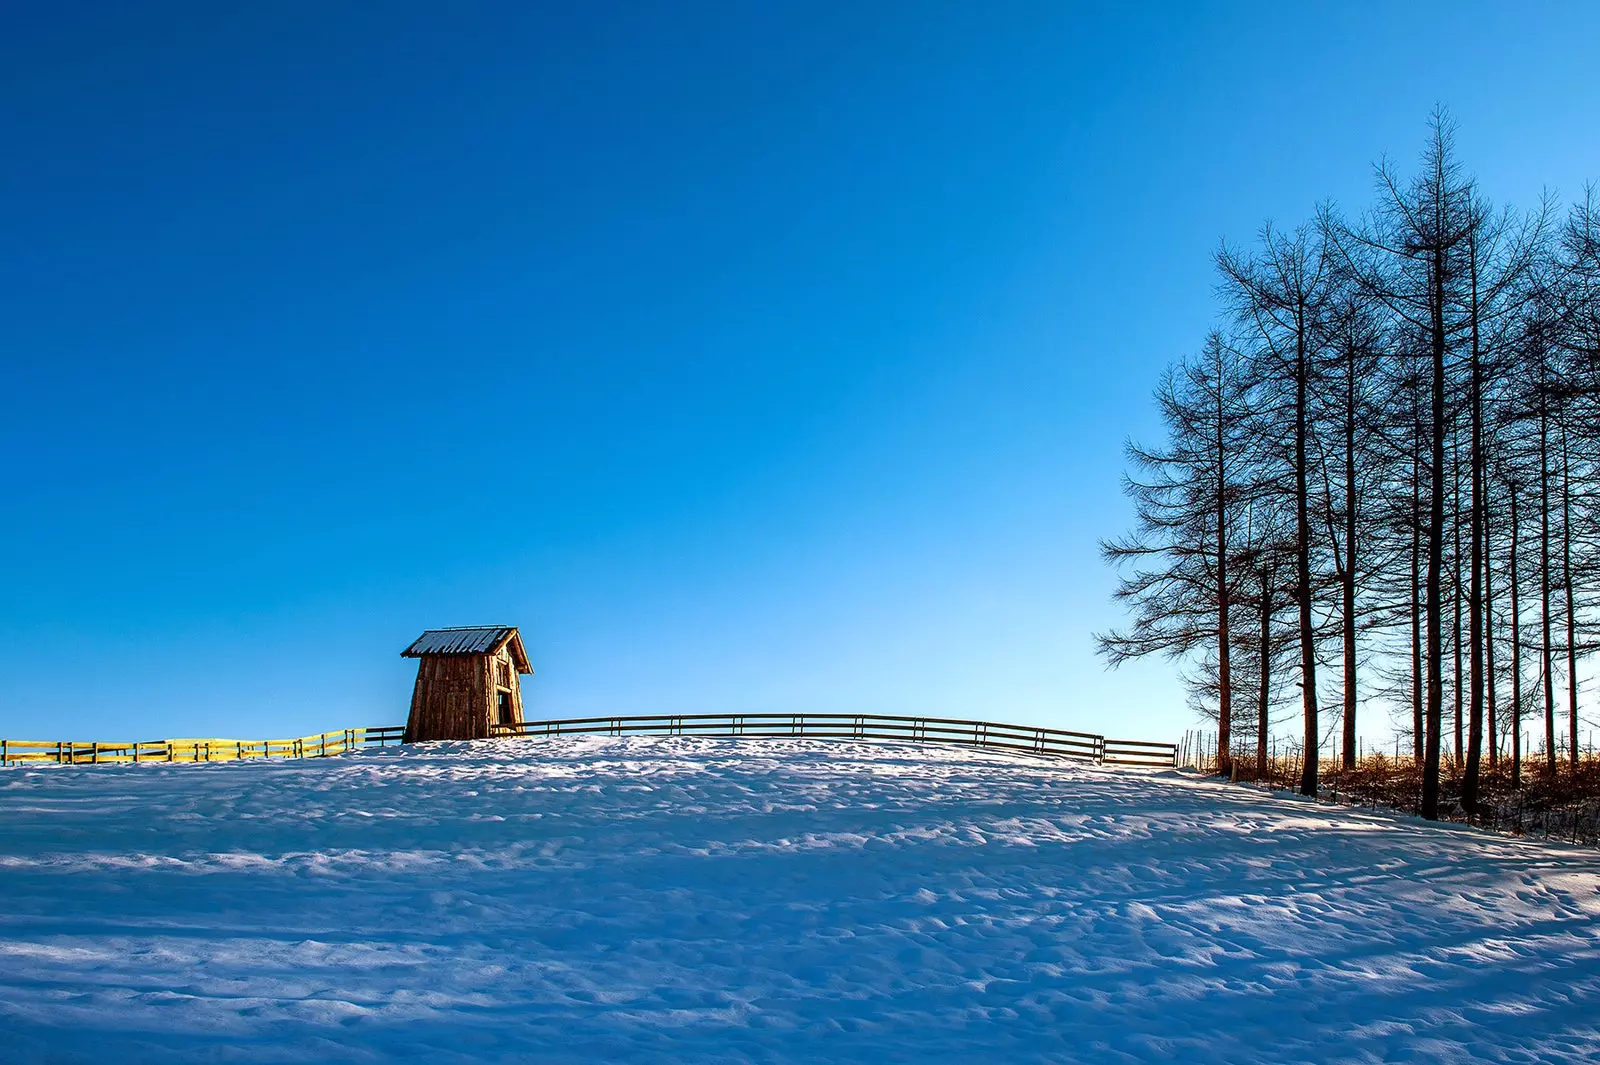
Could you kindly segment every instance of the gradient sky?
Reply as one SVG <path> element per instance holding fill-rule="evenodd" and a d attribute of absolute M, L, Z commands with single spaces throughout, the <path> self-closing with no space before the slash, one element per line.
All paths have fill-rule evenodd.
<path fill-rule="evenodd" d="M 1095 542 L 1129 523 L 1118 485 L 1123 439 L 1156 431 L 1150 391 L 1163 364 L 1197 346 L 1214 318 L 1209 257 L 1221 238 L 1248 240 L 1264 218 L 1293 225 L 1324 198 L 1364 205 L 1379 156 L 1414 161 L 1436 102 L 1453 109 L 1463 156 L 1493 197 L 1530 205 L 1547 186 L 1569 198 L 1600 173 L 1600 83 L 1592 68 L 1600 4 L 1299 5 L 749 4 L 7 4 L 0 39 L 0 435 L 0 736 L 110 740 L 178 735 L 274 736 L 403 720 L 415 668 L 397 652 L 427 626 L 518 623 L 538 672 L 528 688 L 530 716 L 691 711 L 837 710 L 972 716 L 1170 739 L 1192 723 L 1167 662 L 1104 672 L 1090 634 L 1119 620 Z"/>

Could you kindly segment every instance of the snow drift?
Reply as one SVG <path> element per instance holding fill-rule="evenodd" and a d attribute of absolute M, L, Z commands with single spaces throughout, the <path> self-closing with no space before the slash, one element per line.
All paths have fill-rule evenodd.
<path fill-rule="evenodd" d="M 1166 771 L 1132 772 L 953 748 L 853 742 L 587 738 L 443 744 L 375 751 L 327 761 L 0 770 L 0 1058 L 17 1061 L 745 1061 L 1420 1062 L 1600 1060 L 1600 873 L 1593 853 L 1508 840 L 1216 785 Z"/>

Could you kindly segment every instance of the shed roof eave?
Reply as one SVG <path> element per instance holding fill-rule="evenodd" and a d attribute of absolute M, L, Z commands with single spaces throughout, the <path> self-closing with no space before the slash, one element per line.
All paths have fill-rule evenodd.
<path fill-rule="evenodd" d="M 520 674 L 533 674 L 532 668 L 516 626 L 468 626 L 427 630 L 402 652 L 400 656 L 416 658 L 442 656 L 488 657 L 507 651 Z"/>

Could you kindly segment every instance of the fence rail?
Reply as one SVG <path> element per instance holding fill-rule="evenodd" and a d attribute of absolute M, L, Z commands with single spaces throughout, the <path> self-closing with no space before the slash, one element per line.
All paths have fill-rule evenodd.
<path fill-rule="evenodd" d="M 1040 727 L 972 720 L 885 715 L 824 713 L 756 713 L 623 716 L 534 721 L 495 728 L 495 736 L 528 737 L 587 735 L 693 735 L 712 738 L 773 738 L 792 737 L 911 740 L 954 744 L 1070 758 L 1124 766 L 1174 767 L 1177 744 L 1107 739 L 1101 735 Z"/>
<path fill-rule="evenodd" d="M 804 714 L 756 713 L 622 716 L 542 720 L 494 728 L 494 736 L 530 738 L 583 735 L 649 735 L 755 739 L 784 737 L 906 740 L 952 744 L 1075 759 L 1117 766 L 1174 767 L 1177 761 L 1177 744 L 1108 739 L 1098 734 L 975 720 L 863 714 L 812 713 Z M 126 743 L 0 740 L 0 764 L 106 764 L 156 762 L 205 762 L 276 758 L 327 757 L 352 751 L 401 743 L 404 726 L 374 726 L 281 740 L 181 739 Z"/>
<path fill-rule="evenodd" d="M 1103 762 L 1109 764 L 1154 767 L 1177 767 L 1177 745 L 1172 743 L 1106 739 L 1102 741 Z"/>

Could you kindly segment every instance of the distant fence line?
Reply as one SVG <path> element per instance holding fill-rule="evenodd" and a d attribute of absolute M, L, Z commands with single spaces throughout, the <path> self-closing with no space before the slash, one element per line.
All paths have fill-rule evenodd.
<path fill-rule="evenodd" d="M 1102 735 L 1038 727 L 971 720 L 884 715 L 819 713 L 811 714 L 754 713 L 621 716 L 546 720 L 495 727 L 494 737 L 533 738 L 582 735 L 649 735 L 755 739 L 784 737 L 903 740 L 940 743 L 1074 759 L 1116 766 L 1172 768 L 1177 764 L 1178 744 L 1108 739 Z M 180 739 L 129 743 L 0 740 L 0 764 L 107 764 L 155 762 L 204 762 L 278 758 L 327 757 L 370 747 L 400 744 L 405 726 L 379 726 L 335 731 L 285 740 Z"/>

